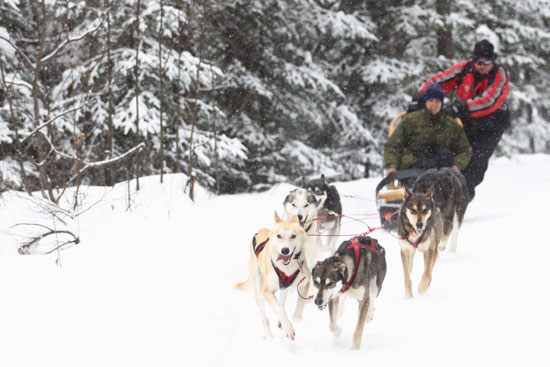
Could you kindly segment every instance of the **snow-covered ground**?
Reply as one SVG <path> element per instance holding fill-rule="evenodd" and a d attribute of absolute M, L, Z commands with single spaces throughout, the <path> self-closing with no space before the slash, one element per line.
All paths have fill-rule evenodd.
<path fill-rule="evenodd" d="M 550 298 L 548 294 L 550 241 L 547 236 L 550 200 L 550 155 L 534 155 L 494 159 L 466 214 L 456 254 L 442 253 L 435 267 L 434 278 L 426 296 L 403 300 L 403 275 L 397 239 L 380 229 L 372 234 L 387 251 L 388 273 L 376 306 L 374 321 L 366 326 L 360 351 L 349 350 L 357 315 L 356 301 L 348 300 L 341 325 L 345 331 L 336 338 L 328 330 L 328 309 L 320 311 L 311 303 L 306 305 L 303 322 L 295 323 L 296 341 L 286 340 L 270 311 L 274 339 L 264 340 L 253 293 L 233 290 L 232 285 L 247 278 L 248 244 L 256 229 L 272 226 L 274 209 L 282 212 L 282 201 L 293 186 L 281 184 L 267 192 L 216 197 L 200 190 L 193 205 L 185 195 L 182 175 L 169 175 L 161 185 L 158 176 L 140 179 L 142 189 L 128 200 L 126 183 L 107 189 L 92 187 L 82 189 L 82 214 L 66 221 L 66 226 L 81 237 L 80 245 L 47 255 L 18 255 L 17 250 L 22 235 L 32 235 L 38 227 L 14 224 L 39 223 L 54 227 L 52 216 L 36 210 L 36 200 L 17 192 L 4 193 L 0 202 L 0 366 L 132 366 L 277 366 L 305 364 L 325 366 L 336 363 L 378 366 L 548 366 L 550 362 L 546 349 L 550 324 Z M 379 224 L 373 197 L 378 178 L 334 183 L 342 196 L 344 214 L 375 227 Z M 352 235 L 368 230 L 361 222 L 344 219 L 342 233 Z M 419 281 L 423 259 L 417 253 L 413 273 L 414 291 Z M 295 304 L 294 293 L 286 304 L 290 314 Z M 51 250 L 46 245 L 34 251 Z"/>

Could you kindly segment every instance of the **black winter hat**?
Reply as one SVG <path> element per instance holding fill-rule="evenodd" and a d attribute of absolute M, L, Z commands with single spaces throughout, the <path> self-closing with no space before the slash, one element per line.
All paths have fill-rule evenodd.
<path fill-rule="evenodd" d="M 489 60 L 494 60 L 497 56 L 494 51 L 494 47 L 492 43 L 485 39 L 483 39 L 475 44 L 473 55 L 474 59 L 485 58 Z"/>

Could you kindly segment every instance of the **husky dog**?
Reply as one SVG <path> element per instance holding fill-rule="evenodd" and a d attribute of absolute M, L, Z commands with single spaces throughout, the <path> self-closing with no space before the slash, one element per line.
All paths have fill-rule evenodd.
<path fill-rule="evenodd" d="M 352 349 L 360 349 L 365 322 L 370 322 L 374 315 L 374 301 L 379 295 L 385 276 L 387 267 L 385 257 L 385 249 L 379 245 L 377 240 L 367 236 L 358 236 L 342 243 L 334 255 L 316 264 L 312 271 L 312 280 L 317 293 L 313 301 L 321 311 L 329 304 L 330 330 L 334 335 L 339 335 L 342 331 L 337 325 L 337 320 L 340 315 L 340 296 L 351 296 L 359 301 L 359 310 L 358 319 L 353 338 Z"/>
<path fill-rule="evenodd" d="M 320 219 L 320 230 L 328 230 L 328 237 L 325 248 L 332 253 L 338 240 L 337 238 L 340 233 L 341 218 L 342 212 L 342 206 L 339 194 L 335 186 L 326 183 L 324 174 L 318 179 L 307 182 L 302 178 L 302 187 L 312 192 L 319 204 L 318 215 Z"/>
<path fill-rule="evenodd" d="M 405 298 L 412 298 L 412 285 L 410 276 L 416 249 L 424 253 L 424 272 L 418 288 L 419 295 L 425 293 L 429 287 L 432 277 L 432 273 L 439 250 L 444 251 L 449 238 L 451 241 L 450 250 L 455 253 L 458 231 L 462 223 L 468 203 L 468 192 L 464 176 L 451 168 L 442 168 L 438 169 L 431 169 L 419 176 L 412 186 L 412 191 L 406 188 L 404 200 L 400 209 L 398 221 L 398 233 L 404 274 L 405 288 Z"/>
<path fill-rule="evenodd" d="M 301 224 L 309 234 L 313 226 L 315 226 L 318 215 L 319 203 L 313 194 L 313 193 L 307 190 L 298 188 L 293 190 L 288 194 L 283 203 L 284 207 L 284 218 L 288 219 L 294 215 L 296 215 Z"/>
<path fill-rule="evenodd" d="M 308 236 L 308 242 L 306 246 L 308 248 L 307 255 L 307 260 L 309 268 L 311 268 L 319 256 L 321 249 L 321 243 L 319 235 L 319 220 L 318 215 L 319 203 L 311 191 L 304 189 L 298 188 L 293 190 L 288 194 L 283 203 L 284 207 L 284 214 L 283 218 L 287 220 L 296 215 L 300 223 L 305 230 Z"/>
<path fill-rule="evenodd" d="M 275 211 L 275 224 L 272 229 L 262 229 L 255 234 L 250 247 L 249 276 L 247 280 L 235 285 L 236 289 L 243 290 L 254 284 L 255 288 L 255 296 L 264 329 L 264 337 L 271 337 L 272 335 L 265 309 L 265 300 L 269 303 L 275 312 L 279 321 L 279 326 L 290 340 L 295 340 L 295 331 L 285 311 L 285 305 L 288 289 L 292 287 L 299 287 L 302 280 L 296 281 L 300 276 L 305 280 L 301 294 L 307 294 L 309 290 L 310 274 L 309 269 L 305 263 L 304 245 L 307 240 L 307 235 L 295 215 L 289 221 L 281 220 Z M 297 321 L 301 320 L 303 310 L 305 303 L 305 298 L 299 297 L 293 319 Z M 275 296 L 276 291 L 280 291 L 280 302 Z"/>

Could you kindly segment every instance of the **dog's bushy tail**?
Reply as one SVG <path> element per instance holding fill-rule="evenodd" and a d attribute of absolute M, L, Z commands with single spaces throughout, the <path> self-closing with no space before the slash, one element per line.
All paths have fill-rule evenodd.
<path fill-rule="evenodd" d="M 243 291 L 248 289 L 251 285 L 252 281 L 251 277 L 248 277 L 245 281 L 237 283 L 234 286 L 235 289 Z"/>

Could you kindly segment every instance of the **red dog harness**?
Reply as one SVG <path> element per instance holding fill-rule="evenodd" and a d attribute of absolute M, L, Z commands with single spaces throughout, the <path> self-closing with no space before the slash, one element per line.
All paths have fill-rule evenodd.
<path fill-rule="evenodd" d="M 346 246 L 346 249 L 352 248 L 354 251 L 354 260 L 355 264 L 353 273 L 349 280 L 344 286 L 341 291 L 341 293 L 345 293 L 351 285 L 356 275 L 358 268 L 359 262 L 360 248 L 367 248 L 372 251 L 378 253 L 375 247 L 375 240 L 369 237 L 361 237 L 367 239 L 368 243 L 362 243 L 358 242 L 358 238 L 361 236 L 357 236 L 349 240 L 350 244 Z"/>
<path fill-rule="evenodd" d="M 279 283 L 280 289 L 285 289 L 292 285 L 295 280 L 300 272 L 300 268 L 298 268 L 293 274 L 289 275 L 288 275 L 278 268 L 277 268 L 272 259 L 272 265 L 279 279 Z"/>
<path fill-rule="evenodd" d="M 424 238 L 424 236 L 425 232 L 424 232 L 420 235 L 416 241 L 412 242 L 409 239 L 409 237 L 413 235 L 415 233 L 411 231 L 412 232 L 409 232 L 406 238 L 410 245 L 411 244 L 416 250 L 418 247 L 418 246 L 420 243 Z"/>
<path fill-rule="evenodd" d="M 257 233 L 256 233 L 253 238 L 252 243 L 253 249 L 255 253 L 256 256 L 258 257 L 261 252 L 265 247 L 266 243 L 269 241 L 269 237 L 264 241 L 257 245 L 256 238 Z"/>
<path fill-rule="evenodd" d="M 288 275 L 278 268 L 277 268 L 272 259 L 272 265 L 279 279 L 279 285 L 281 289 L 285 289 L 292 285 L 295 280 L 300 272 L 300 268 L 296 270 L 296 272 L 291 275 Z M 269 240 L 269 237 L 261 243 L 257 244 L 256 237 L 257 233 L 253 238 L 252 243 L 253 249 L 256 256 L 258 257 L 260 253 L 264 250 L 265 246 Z M 294 255 L 294 259 L 298 259 L 301 253 Z"/>

